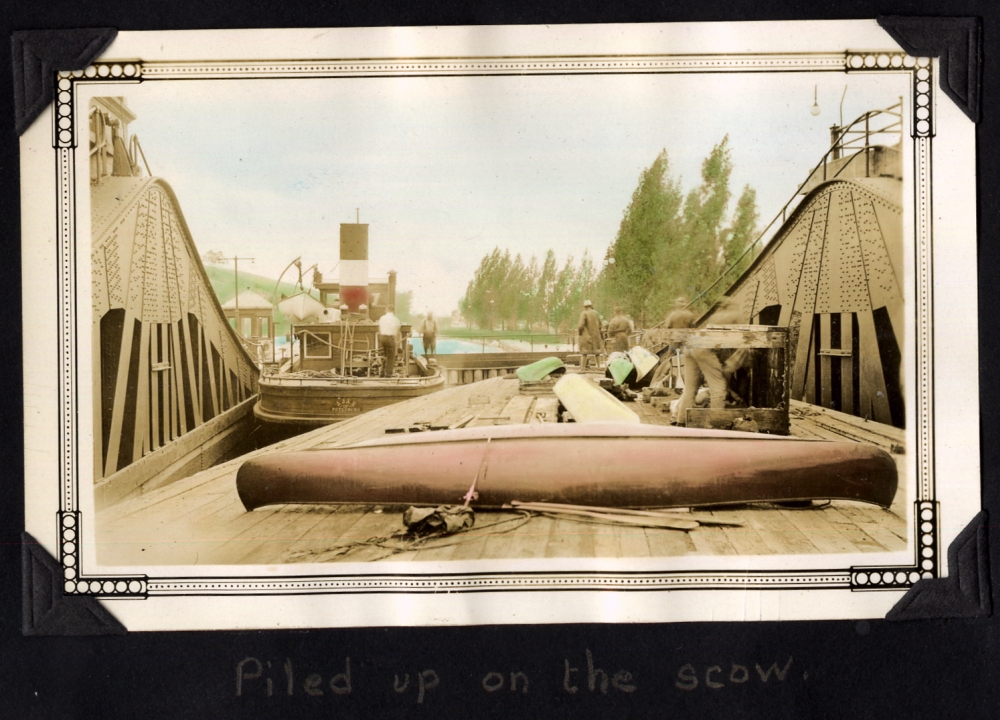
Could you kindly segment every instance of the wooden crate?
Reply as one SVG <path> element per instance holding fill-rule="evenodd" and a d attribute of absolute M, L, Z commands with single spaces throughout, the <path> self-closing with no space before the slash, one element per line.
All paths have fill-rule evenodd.
<path fill-rule="evenodd" d="M 746 401 L 749 407 L 718 409 L 694 408 L 687 410 L 686 427 L 699 428 L 731 429 L 735 421 L 741 418 L 753 419 L 761 431 L 785 435 L 789 434 L 789 412 L 790 375 L 788 327 L 744 325 L 709 326 L 703 328 L 673 329 L 660 331 L 664 341 L 678 346 L 724 350 L 749 349 L 750 357 L 742 370 L 730 380 L 730 387 L 738 392 Z"/>

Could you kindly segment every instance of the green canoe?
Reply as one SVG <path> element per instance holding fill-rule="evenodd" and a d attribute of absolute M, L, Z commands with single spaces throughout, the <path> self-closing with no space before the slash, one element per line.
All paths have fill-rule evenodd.
<path fill-rule="evenodd" d="M 557 357 L 548 357 L 525 366 L 519 367 L 516 371 L 517 377 L 523 382 L 537 382 L 542 380 L 554 373 L 563 373 L 567 370 L 562 360 Z"/>
<path fill-rule="evenodd" d="M 634 365 L 627 358 L 616 358 L 608 363 L 607 369 L 614 381 L 616 385 L 620 385 L 625 382 L 634 369 Z"/>

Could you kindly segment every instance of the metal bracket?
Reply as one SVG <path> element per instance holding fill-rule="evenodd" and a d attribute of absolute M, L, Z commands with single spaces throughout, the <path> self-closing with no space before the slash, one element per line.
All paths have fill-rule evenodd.
<path fill-rule="evenodd" d="M 63 567 L 26 531 L 22 536 L 22 631 L 24 635 L 51 636 L 123 635 L 127 632 L 125 627 L 91 595 L 64 595 Z"/>
<path fill-rule="evenodd" d="M 940 57 L 940 87 L 973 122 L 978 122 L 980 114 L 981 76 L 982 57 L 981 52 L 981 23 L 978 17 L 918 17 L 882 16 L 876 20 L 908 54 L 915 57 Z"/>
<path fill-rule="evenodd" d="M 921 580 L 915 583 L 885 617 L 890 620 L 900 620 L 942 618 L 981 618 L 991 616 L 991 582 L 988 552 L 987 513 L 981 510 L 965 529 L 955 538 L 948 550 L 948 577 Z"/>
<path fill-rule="evenodd" d="M 82 29 L 20 31 L 12 33 L 13 78 L 15 101 L 15 127 L 19 137 L 55 98 L 55 72 L 62 70 L 81 70 L 105 51 L 117 34 L 116 28 L 86 28 Z"/>

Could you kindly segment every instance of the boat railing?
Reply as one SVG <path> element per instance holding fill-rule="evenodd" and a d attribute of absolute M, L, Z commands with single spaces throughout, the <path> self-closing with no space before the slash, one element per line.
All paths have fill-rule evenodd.
<path fill-rule="evenodd" d="M 376 381 L 379 385 L 416 386 L 425 385 L 436 380 L 435 376 L 419 376 L 391 377 L 387 378 L 371 376 L 331 375 L 320 372 L 300 371 L 290 373 L 273 371 L 264 371 L 261 379 L 269 385 L 276 386 L 306 386 L 310 385 L 327 386 L 332 384 L 337 385 L 369 385 Z"/>
<path fill-rule="evenodd" d="M 298 334 L 302 335 L 303 343 L 306 336 L 319 343 L 339 352 L 341 361 L 339 370 L 342 375 L 347 376 L 347 368 L 353 368 L 356 356 L 360 355 L 367 369 L 367 377 L 371 377 L 371 371 L 378 353 L 378 349 L 371 346 L 367 337 L 355 339 L 353 331 L 354 327 L 349 321 L 343 321 L 342 324 L 341 343 L 335 343 L 307 329 L 300 329 Z M 359 348 L 363 343 L 363 347 Z"/>
<path fill-rule="evenodd" d="M 248 337 L 240 335 L 239 338 L 240 342 L 248 353 L 257 360 L 258 367 L 262 367 L 267 361 L 268 351 L 272 351 L 271 338 L 258 338 Z"/>

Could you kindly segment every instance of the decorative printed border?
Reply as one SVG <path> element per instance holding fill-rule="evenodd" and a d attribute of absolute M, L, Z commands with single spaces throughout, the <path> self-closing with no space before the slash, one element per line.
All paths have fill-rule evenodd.
<path fill-rule="evenodd" d="M 127 61 L 95 63 L 84 70 L 58 73 L 53 132 L 58 184 L 58 245 L 60 336 L 60 511 L 57 518 L 65 594 L 145 599 L 153 596 L 472 592 L 499 591 L 724 589 L 847 589 L 858 591 L 907 589 L 920 579 L 939 577 L 939 515 L 934 484 L 932 276 L 932 202 L 931 171 L 934 103 L 933 92 L 934 60 L 897 53 L 847 53 L 759 55 L 443 58 L 384 58 L 305 61 L 176 63 Z M 76 240 L 74 150 L 77 144 L 76 86 L 82 83 L 135 82 L 177 79 L 410 76 L 766 72 L 778 71 L 903 72 L 911 76 L 916 297 L 917 473 L 914 530 L 915 561 L 912 566 L 795 571 L 781 570 L 666 572 L 533 572 L 501 573 L 320 575 L 287 577 L 198 577 L 94 576 L 83 571 L 78 546 L 84 518 L 79 508 L 76 411 Z"/>

